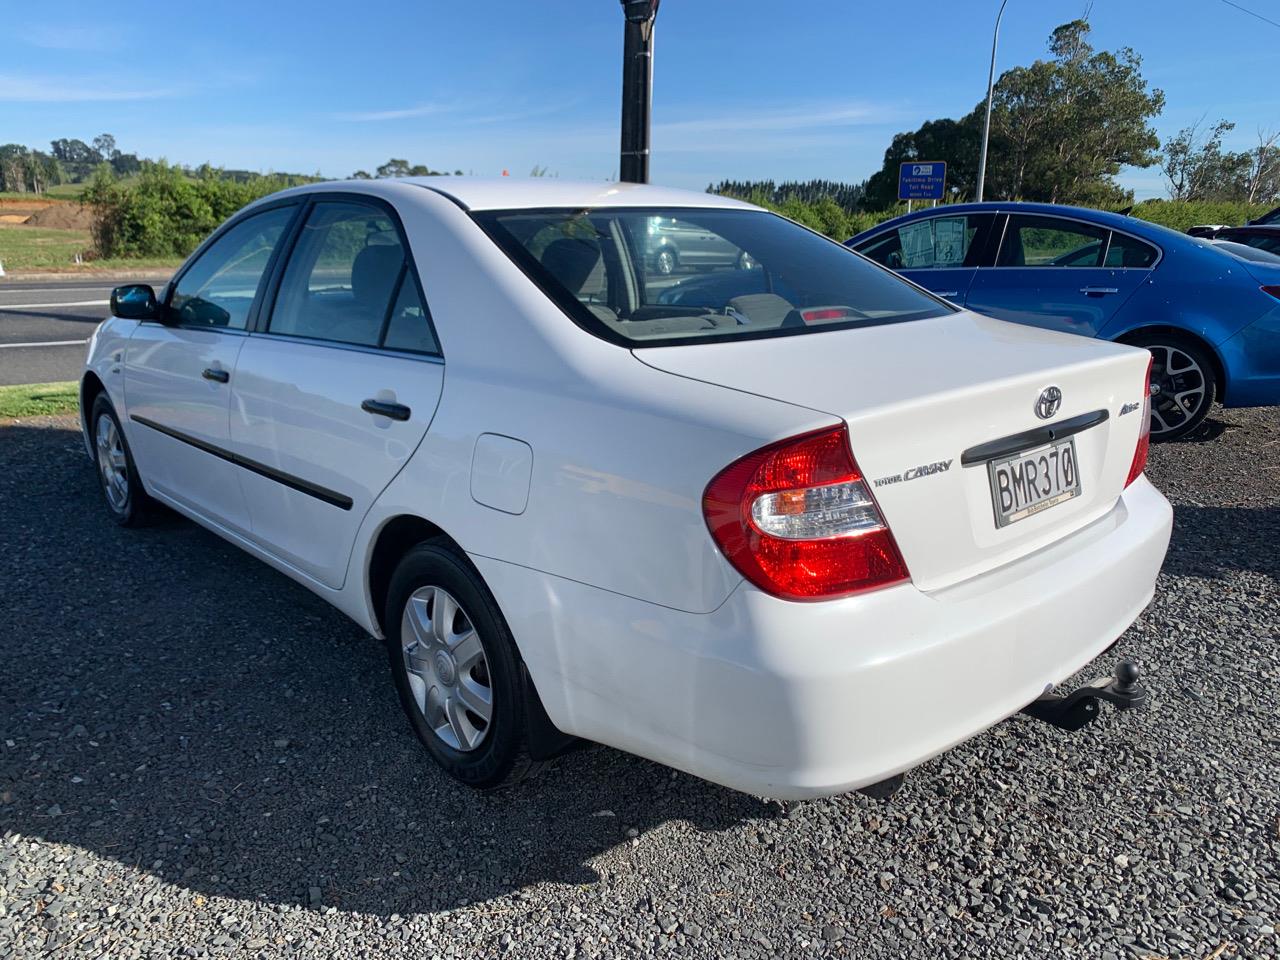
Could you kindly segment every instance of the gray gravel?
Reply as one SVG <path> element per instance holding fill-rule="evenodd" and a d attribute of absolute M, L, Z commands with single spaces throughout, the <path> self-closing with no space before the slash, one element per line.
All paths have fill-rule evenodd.
<path fill-rule="evenodd" d="M 1156 601 L 1115 651 L 1143 662 L 1155 693 L 1150 711 L 1107 716 L 1082 734 L 1066 734 L 1018 717 L 912 772 L 903 791 L 886 803 L 855 795 L 781 808 L 601 747 L 575 752 L 515 792 L 478 797 L 437 774 L 401 719 L 380 649 L 355 627 L 301 588 L 177 517 L 143 532 L 117 530 L 105 518 L 69 419 L 0 428 L 0 919 L 0 958 L 635 956 L 1206 958 L 1275 956 L 1280 946 L 1280 653 L 1280 415 L 1272 410 L 1217 412 L 1207 440 L 1155 448 L 1150 473 L 1178 506 L 1174 543 Z"/>

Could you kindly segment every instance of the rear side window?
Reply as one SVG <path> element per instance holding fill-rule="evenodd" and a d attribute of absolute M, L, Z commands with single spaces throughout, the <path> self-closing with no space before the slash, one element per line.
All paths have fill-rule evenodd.
<path fill-rule="evenodd" d="M 436 343 L 396 226 L 382 208 L 351 202 L 319 202 L 312 208 L 290 255 L 267 328 L 273 334 L 370 347 L 382 346 L 418 352 L 436 352 Z"/>
<path fill-rule="evenodd" d="M 576 323 L 603 338 L 628 345 L 644 346 L 792 335 L 913 320 L 953 313 L 954 309 L 848 250 L 786 219 L 764 211 L 693 208 L 606 208 L 496 211 L 472 214 L 481 227 Z"/>
<path fill-rule="evenodd" d="M 288 205 L 248 217 L 227 230 L 191 264 L 176 283 L 168 308 L 182 325 L 241 330 L 246 328 L 248 315 L 274 248 L 296 211 L 296 207 Z"/>
<path fill-rule="evenodd" d="M 977 266 L 980 258 L 982 241 L 978 237 L 985 237 L 985 231 L 992 218 L 991 214 L 945 215 L 912 221 L 854 247 L 862 254 L 891 269 L 921 269 Z"/>
<path fill-rule="evenodd" d="M 1104 228 L 1064 218 L 1023 215 L 1009 216 L 997 263 L 1001 267 L 1102 267 L 1109 230 Z"/>
<path fill-rule="evenodd" d="M 1126 235 L 1113 232 L 1107 252 L 1105 266 L 1113 268 L 1137 268 L 1142 269 L 1152 267 L 1158 256 L 1156 249 L 1147 243 Z"/>

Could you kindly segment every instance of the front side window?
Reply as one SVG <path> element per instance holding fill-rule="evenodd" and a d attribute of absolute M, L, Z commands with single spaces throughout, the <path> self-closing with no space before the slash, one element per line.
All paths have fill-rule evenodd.
<path fill-rule="evenodd" d="M 681 208 L 609 209 L 590 210 L 491 211 L 474 214 L 482 229 L 580 325 L 606 339 L 639 346 L 778 336 L 905 321 L 948 314 L 955 310 L 841 246 L 783 218 L 764 211 Z"/>
<path fill-rule="evenodd" d="M 992 217 L 988 214 L 939 216 L 912 221 L 862 243 L 855 248 L 865 256 L 893 270 L 944 268 L 976 266 L 981 252 L 974 242 Z"/>
<path fill-rule="evenodd" d="M 310 211 L 284 271 L 268 327 L 269 333 L 361 346 L 435 352 L 435 340 L 396 226 L 386 212 L 376 207 L 346 202 L 319 202 Z"/>
<path fill-rule="evenodd" d="M 1016 214 L 1009 216 L 997 263 L 1001 267 L 1102 267 L 1109 230 L 1069 219 Z"/>
<path fill-rule="evenodd" d="M 297 209 L 288 205 L 245 218 L 226 231 L 192 263 L 176 283 L 169 304 L 169 309 L 181 325 L 241 330 L 246 328 L 249 313 L 273 250 Z"/>

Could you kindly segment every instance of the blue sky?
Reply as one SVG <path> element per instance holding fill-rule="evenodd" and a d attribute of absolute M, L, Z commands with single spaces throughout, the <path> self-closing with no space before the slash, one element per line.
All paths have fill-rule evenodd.
<path fill-rule="evenodd" d="M 171 1 L 106 5 L 65 0 L 44 20 L 39 5 L 22 5 L 6 13 L 7 35 L 0 67 L 0 139 L 45 147 L 50 139 L 112 133 L 123 150 L 183 163 L 346 176 L 394 157 L 479 175 L 526 175 L 536 163 L 564 177 L 607 178 L 617 173 L 622 17 L 617 0 L 450 2 L 387 0 L 368 5 L 291 0 L 222 0 L 188 23 Z M 939 116 L 959 116 L 983 98 L 996 0 L 918 0 L 878 4 L 830 0 L 665 0 L 657 25 L 652 180 L 699 189 L 718 179 L 862 179 L 877 169 L 892 134 Z M 1097 47 L 1133 46 L 1143 55 L 1148 82 L 1165 90 L 1168 103 L 1157 124 L 1162 139 L 1203 116 L 1237 121 L 1232 147 L 1246 147 L 1261 127 L 1280 128 L 1280 84 L 1273 82 L 1280 30 L 1217 0 L 1165 0 L 1152 18 L 1153 4 L 1124 0 L 1093 0 L 1090 18 Z M 1085 0 L 1008 0 L 998 64 L 1001 69 L 1042 56 L 1052 27 L 1082 14 Z M 1142 197 L 1163 194 L 1163 179 L 1152 169 L 1125 173 L 1124 182 Z M 1280 0 L 1239 0 L 1242 5 L 1280 22 Z"/>

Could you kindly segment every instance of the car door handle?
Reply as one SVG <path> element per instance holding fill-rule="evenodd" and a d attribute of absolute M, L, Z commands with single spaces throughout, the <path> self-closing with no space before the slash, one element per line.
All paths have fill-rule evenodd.
<path fill-rule="evenodd" d="M 212 368 L 207 368 L 202 371 L 202 377 L 207 380 L 214 381 L 220 383 L 227 383 L 229 380 L 229 372 L 224 370 Z"/>
<path fill-rule="evenodd" d="M 931 291 L 937 296 L 948 298 L 959 296 L 959 291 Z"/>
<path fill-rule="evenodd" d="M 411 408 L 401 404 L 373 399 L 365 399 L 361 405 L 361 409 L 368 413 L 399 421 L 408 421 L 411 415 Z"/>
<path fill-rule="evenodd" d="M 1113 287 L 1096 287 L 1088 286 L 1080 289 L 1080 292 L 1090 296 L 1099 296 L 1118 293 L 1120 289 Z"/>

